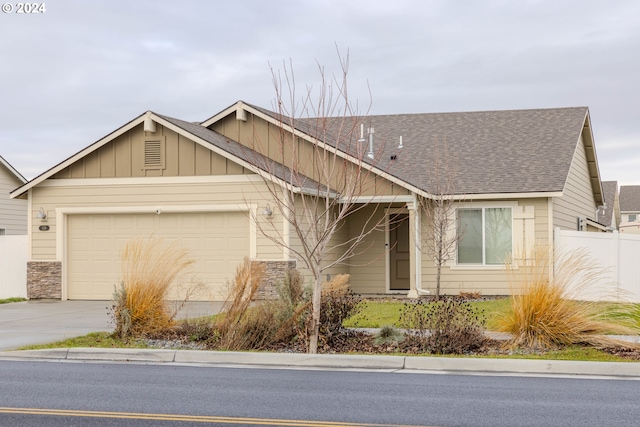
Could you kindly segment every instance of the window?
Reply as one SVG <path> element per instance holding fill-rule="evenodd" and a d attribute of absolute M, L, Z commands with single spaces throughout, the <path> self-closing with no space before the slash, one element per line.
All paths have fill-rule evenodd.
<path fill-rule="evenodd" d="M 628 214 L 628 221 L 631 222 L 636 222 L 637 220 L 637 214 Z"/>
<path fill-rule="evenodd" d="M 513 242 L 512 223 L 512 209 L 508 207 L 487 208 L 462 208 L 457 210 L 457 234 L 462 237 L 458 240 L 457 264 L 502 265 L 512 251 Z"/>
<path fill-rule="evenodd" d="M 5 234 L 5 230 L 4 228 L 0 228 L 0 236 L 4 236 Z"/>

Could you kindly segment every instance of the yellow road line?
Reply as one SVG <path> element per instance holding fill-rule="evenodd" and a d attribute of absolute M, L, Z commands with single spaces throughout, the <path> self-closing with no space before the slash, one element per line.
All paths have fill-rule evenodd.
<path fill-rule="evenodd" d="M 31 415 L 42 415 L 76 417 L 112 418 L 129 419 L 155 420 L 160 421 L 176 421 L 210 423 L 237 424 L 270 425 L 304 427 L 384 427 L 408 427 L 405 425 L 393 425 L 350 423 L 323 421 L 299 420 L 287 420 L 256 418 L 226 417 L 210 416 L 200 416 L 169 414 L 155 414 L 137 413 L 71 410 L 46 409 L 30 408 L 20 408 L 0 407 L 0 413 L 5 413 Z"/>

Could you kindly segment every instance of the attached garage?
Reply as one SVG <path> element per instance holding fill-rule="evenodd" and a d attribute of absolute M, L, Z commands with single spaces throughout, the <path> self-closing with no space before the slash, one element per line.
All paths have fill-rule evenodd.
<path fill-rule="evenodd" d="M 120 214 L 71 214 L 67 216 L 66 250 L 66 290 L 68 299 L 85 300 L 108 300 L 112 298 L 114 286 L 120 283 L 121 273 L 121 251 L 128 240 L 135 238 L 161 238 L 167 241 L 176 241 L 188 250 L 195 261 L 187 276 L 187 281 L 201 283 L 205 286 L 192 298 L 202 300 L 221 300 L 225 298 L 227 290 L 226 284 L 243 258 L 250 255 L 250 242 L 249 219 L 245 212 L 162 213 L 158 214 L 152 213 Z"/>

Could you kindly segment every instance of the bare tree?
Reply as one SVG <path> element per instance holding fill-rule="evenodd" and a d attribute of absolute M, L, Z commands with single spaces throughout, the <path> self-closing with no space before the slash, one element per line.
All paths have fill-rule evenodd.
<path fill-rule="evenodd" d="M 418 200 L 429 230 L 423 234 L 423 248 L 432 259 L 436 268 L 436 279 L 435 300 L 440 299 L 442 267 L 456 255 L 458 243 L 463 239 L 464 228 L 457 227 L 457 220 L 456 211 L 458 204 L 454 195 L 457 175 L 456 163 L 448 149 L 445 138 L 441 143 L 435 137 L 433 145 L 433 155 L 432 162 L 429 166 L 430 170 L 430 198 L 419 196 Z"/>
<path fill-rule="evenodd" d="M 369 144 L 364 141 L 362 131 L 366 117 L 358 115 L 357 106 L 350 104 L 347 89 L 348 58 L 339 56 L 342 75 L 328 80 L 322 67 L 318 66 L 321 79 L 320 88 L 308 87 L 301 99 L 297 98 L 293 68 L 290 62 L 282 71 L 271 70 L 276 93 L 274 108 L 278 125 L 267 141 L 254 141 L 261 146 L 258 151 L 271 154 L 260 158 L 258 166 L 267 172 L 263 180 L 275 209 L 289 225 L 290 233 L 295 239 L 288 239 L 275 224 L 255 218 L 259 232 L 294 256 L 313 277 L 312 311 L 308 351 L 317 353 L 320 324 L 321 296 L 324 273 L 339 264 L 346 264 L 349 259 L 365 250 L 362 244 L 366 237 L 382 225 L 384 216 L 377 220 L 373 213 L 380 207 L 365 196 L 373 193 L 376 178 L 371 170 L 377 162 L 383 147 L 378 147 L 375 153 L 369 152 Z M 349 227 L 357 225 L 358 229 L 347 232 L 347 219 L 359 212 L 366 212 L 355 222 L 350 222 Z M 375 209 L 364 211 L 366 207 L 372 205 Z M 280 178 L 274 182 L 273 176 Z"/>

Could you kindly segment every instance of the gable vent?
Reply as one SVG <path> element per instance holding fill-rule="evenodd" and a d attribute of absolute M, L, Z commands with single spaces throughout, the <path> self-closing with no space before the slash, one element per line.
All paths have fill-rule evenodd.
<path fill-rule="evenodd" d="M 164 141 L 155 139 L 153 140 L 148 140 L 144 142 L 144 169 L 164 169 Z"/>

